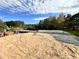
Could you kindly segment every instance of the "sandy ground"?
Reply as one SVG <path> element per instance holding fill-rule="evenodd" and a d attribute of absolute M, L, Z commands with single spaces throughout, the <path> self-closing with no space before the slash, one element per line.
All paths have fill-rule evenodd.
<path fill-rule="evenodd" d="M 31 33 L 28 33 L 24 34 L 19 34 L 8 36 L 1 38 L 0 39 L 0 59 L 79 59 L 79 46 L 76 46 L 74 45 L 61 42 L 55 40 L 55 38 L 53 38 L 50 34 L 38 33 L 37 34 Z"/>

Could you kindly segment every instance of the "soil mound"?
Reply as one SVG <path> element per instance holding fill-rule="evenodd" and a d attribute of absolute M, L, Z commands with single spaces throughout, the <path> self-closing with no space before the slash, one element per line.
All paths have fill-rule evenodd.
<path fill-rule="evenodd" d="M 8 36 L 0 38 L 0 59 L 79 59 L 79 46 L 76 46 L 74 45 L 61 42 L 55 40 L 55 38 L 54 38 L 49 34 L 39 33 L 33 34 L 35 33 L 28 33 L 24 34 L 17 34 L 10 36 Z"/>

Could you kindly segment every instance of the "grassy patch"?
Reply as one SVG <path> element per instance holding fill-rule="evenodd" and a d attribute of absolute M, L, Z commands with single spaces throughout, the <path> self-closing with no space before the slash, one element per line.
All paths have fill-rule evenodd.
<path fill-rule="evenodd" d="M 72 35 L 79 36 L 79 31 L 67 30 L 66 31 L 68 32 L 72 34 Z"/>

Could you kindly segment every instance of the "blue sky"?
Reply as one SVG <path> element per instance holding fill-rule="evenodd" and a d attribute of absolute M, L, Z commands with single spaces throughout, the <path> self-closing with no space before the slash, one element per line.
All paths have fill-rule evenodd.
<path fill-rule="evenodd" d="M 15 20 L 19 20 L 23 21 L 28 24 L 32 24 L 40 22 L 38 21 L 44 19 L 50 16 L 56 16 L 62 12 L 66 14 L 73 14 L 71 15 L 78 13 L 79 11 L 79 0 L 1 0 L 0 5 L 0 18 L 4 20 L 5 21 Z"/>

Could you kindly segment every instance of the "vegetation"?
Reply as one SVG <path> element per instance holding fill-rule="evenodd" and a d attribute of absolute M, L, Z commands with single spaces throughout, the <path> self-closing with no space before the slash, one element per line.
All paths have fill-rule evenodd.
<path fill-rule="evenodd" d="M 41 20 L 40 19 L 39 24 L 26 24 L 22 21 L 10 21 L 2 22 L 4 21 L 0 20 L 0 31 L 7 29 L 5 30 L 11 30 L 11 31 L 19 29 L 32 30 L 67 30 L 71 33 L 76 34 L 74 35 L 79 35 L 78 30 L 79 32 L 79 13 L 78 13 L 74 15 L 73 16 L 69 14 L 65 16 L 62 12 L 59 16 L 55 17 L 56 16 L 51 16 L 43 20 Z"/>
<path fill-rule="evenodd" d="M 52 17 L 52 16 L 46 19 L 40 21 L 38 26 L 40 30 L 41 29 L 49 30 L 58 29 L 63 29 L 64 28 L 65 20 L 65 16 L 62 14 L 61 14 L 57 17 Z"/>
<path fill-rule="evenodd" d="M 4 23 L 1 19 L 0 21 L 0 31 L 4 31 L 7 27 L 5 23 L 5 21 Z"/>
<path fill-rule="evenodd" d="M 5 22 L 8 27 L 21 27 L 25 24 L 24 23 L 23 21 L 8 21 L 6 22 Z"/>
<path fill-rule="evenodd" d="M 79 36 L 79 31 L 75 30 L 64 30 L 72 34 L 73 35 Z"/>
<path fill-rule="evenodd" d="M 66 30 L 64 29 L 68 30 L 72 30 L 70 31 L 74 30 L 77 30 L 78 32 L 79 28 L 79 16 L 74 15 L 76 16 L 73 15 L 72 17 L 69 13 L 67 16 L 65 16 L 62 14 L 61 14 L 57 17 L 51 17 L 53 16 L 46 18 L 48 19 L 40 20 L 40 21 L 38 25 L 38 29 L 51 30 L 55 29 L 53 30 L 57 29 L 58 30 Z"/>
<path fill-rule="evenodd" d="M 35 29 L 35 24 L 25 24 L 23 28 L 23 29 L 27 30 L 31 30 Z"/>
<path fill-rule="evenodd" d="M 13 31 L 15 30 L 22 29 L 24 25 L 24 22 L 22 21 L 7 21 L 5 22 L 8 27 L 7 31 L 8 30 Z"/>

